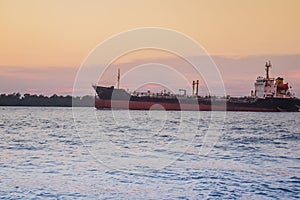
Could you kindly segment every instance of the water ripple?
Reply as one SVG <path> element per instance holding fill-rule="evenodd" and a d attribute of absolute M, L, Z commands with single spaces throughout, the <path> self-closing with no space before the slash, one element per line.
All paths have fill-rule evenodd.
<path fill-rule="evenodd" d="M 199 119 L 194 112 L 185 112 L 181 119 L 180 112 L 167 112 L 165 122 L 161 112 L 152 113 L 152 118 L 148 116 L 148 112 L 140 111 L 130 111 L 131 119 L 122 119 L 123 111 L 118 111 L 120 115 L 116 123 L 111 111 L 96 111 L 90 108 L 76 108 L 84 118 L 76 121 L 80 126 L 75 130 L 71 108 L 40 108 L 2 107 L 0 123 L 0 199 L 7 199 L 300 199 L 300 193 L 300 120 L 299 113 L 228 113 L 223 131 L 213 149 L 205 156 L 200 153 L 205 146 L 204 141 L 211 120 L 209 112 L 202 112 Z M 140 161 L 153 161 L 158 160 L 162 162 L 169 157 L 176 158 L 163 168 L 159 169 L 154 169 L 146 165 L 140 165 Z M 135 159 L 136 163 L 132 163 L 131 170 L 119 170 L 127 164 L 125 159 Z M 89 121 L 92 112 L 99 119 L 96 124 Z M 109 168 L 110 162 L 114 162 L 117 158 L 124 162 L 112 163 L 120 169 Z M 84 134 L 77 134 L 83 126 Z M 144 172 L 138 174 L 134 169 Z"/>

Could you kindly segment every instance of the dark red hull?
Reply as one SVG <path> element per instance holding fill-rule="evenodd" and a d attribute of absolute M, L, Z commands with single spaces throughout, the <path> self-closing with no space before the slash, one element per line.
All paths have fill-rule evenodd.
<path fill-rule="evenodd" d="M 141 102 L 114 100 L 113 101 L 109 100 L 101 100 L 97 99 L 99 100 L 95 100 L 95 108 L 100 109 L 118 109 L 141 110 L 160 110 L 193 111 L 228 111 L 236 111 L 269 112 L 288 112 L 292 110 L 277 108 L 265 108 L 253 107 L 231 106 L 230 107 L 224 106 L 216 106 L 200 104 L 201 105 L 183 104 L 162 103 L 152 102 Z"/>
<path fill-rule="evenodd" d="M 98 109 L 118 109 L 141 110 L 171 110 L 194 111 L 242 111 L 265 112 L 296 112 L 300 111 L 300 99 L 296 98 L 272 98 L 260 99 L 248 97 L 238 98 L 232 98 L 228 99 L 224 98 L 204 97 L 190 97 L 162 96 L 158 97 L 148 96 L 133 96 L 129 94 L 124 90 L 120 89 L 115 89 L 112 87 L 93 86 L 98 94 L 95 100 L 95 107 Z"/>

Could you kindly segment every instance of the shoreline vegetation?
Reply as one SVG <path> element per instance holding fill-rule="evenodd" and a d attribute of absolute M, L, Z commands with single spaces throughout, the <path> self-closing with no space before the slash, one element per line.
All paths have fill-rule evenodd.
<path fill-rule="evenodd" d="M 29 94 L 27 93 L 23 95 L 19 93 L 14 93 L 10 94 L 1 94 L 0 97 L 0 106 L 31 106 L 52 107 L 73 107 L 71 106 L 80 107 L 94 107 L 94 97 L 95 96 L 87 95 L 80 97 L 73 97 L 69 95 L 64 96 L 60 95 L 53 94 L 52 96 L 48 96 L 33 94 Z"/>

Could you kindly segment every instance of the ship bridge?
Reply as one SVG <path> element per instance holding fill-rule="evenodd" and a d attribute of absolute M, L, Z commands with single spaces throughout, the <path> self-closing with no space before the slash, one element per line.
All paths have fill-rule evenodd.
<path fill-rule="evenodd" d="M 293 98 L 294 96 L 292 93 L 288 84 L 283 82 L 284 78 L 278 77 L 277 79 L 273 78 L 270 78 L 269 73 L 271 66 L 271 62 L 269 61 L 270 62 L 266 62 L 266 77 L 258 76 L 254 84 L 255 88 L 254 94 L 252 91 L 250 95 L 259 98 Z"/>

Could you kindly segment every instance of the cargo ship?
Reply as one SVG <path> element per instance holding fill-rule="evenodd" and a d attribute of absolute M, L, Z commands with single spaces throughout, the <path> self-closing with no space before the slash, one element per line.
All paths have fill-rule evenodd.
<path fill-rule="evenodd" d="M 252 90 L 250 96 L 242 97 L 232 97 L 228 96 L 224 97 L 208 96 L 198 96 L 199 80 L 192 82 L 192 95 L 187 95 L 185 89 L 180 91 L 184 93 L 176 94 L 172 94 L 171 92 L 163 91 L 159 93 L 152 93 L 151 91 L 143 92 L 130 92 L 119 87 L 120 81 L 120 70 L 118 70 L 117 87 L 112 86 L 108 87 L 97 85 L 92 85 L 96 92 L 95 99 L 95 108 L 100 109 L 118 109 L 141 110 L 155 110 L 206 111 L 242 111 L 265 112 L 300 112 L 300 99 L 293 94 L 288 83 L 284 83 L 283 77 L 273 78 L 269 77 L 269 71 L 271 67 L 270 61 L 265 64 L 266 77 L 258 76 L 254 84 L 254 90 Z"/>

